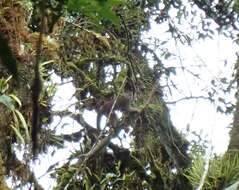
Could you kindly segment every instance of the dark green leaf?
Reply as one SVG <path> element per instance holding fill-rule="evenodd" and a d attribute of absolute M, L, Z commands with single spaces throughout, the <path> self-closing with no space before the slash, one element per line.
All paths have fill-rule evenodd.
<path fill-rule="evenodd" d="M 0 98 L 0 103 L 4 104 L 6 107 L 12 111 L 15 109 L 14 103 L 10 97 L 6 95 L 1 95 Z"/>
<path fill-rule="evenodd" d="M 100 21 L 102 18 L 107 19 L 113 23 L 117 24 L 119 21 L 119 19 L 116 14 L 113 10 L 113 7 L 118 5 L 124 2 L 124 0 L 90 0 L 92 1 L 86 0 L 69 0 L 68 4 L 67 6 L 69 11 L 77 11 L 81 12 L 96 22 Z"/>

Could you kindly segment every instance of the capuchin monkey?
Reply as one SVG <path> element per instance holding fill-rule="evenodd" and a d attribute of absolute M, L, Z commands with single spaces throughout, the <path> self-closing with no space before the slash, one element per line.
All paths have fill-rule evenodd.
<path fill-rule="evenodd" d="M 130 97 L 125 95 L 125 96 L 122 95 L 117 98 L 116 103 L 115 100 L 116 99 L 112 99 L 108 101 L 107 101 L 101 106 L 97 116 L 97 129 L 101 130 L 101 126 L 100 125 L 102 116 L 105 116 L 110 118 L 108 120 L 111 127 L 116 127 L 116 123 L 118 119 L 116 114 L 115 111 L 123 111 L 121 112 L 129 111 L 129 109 Z M 112 106 L 113 108 L 111 115 L 110 113 L 111 112 Z M 115 102 L 115 104 L 113 103 Z"/>

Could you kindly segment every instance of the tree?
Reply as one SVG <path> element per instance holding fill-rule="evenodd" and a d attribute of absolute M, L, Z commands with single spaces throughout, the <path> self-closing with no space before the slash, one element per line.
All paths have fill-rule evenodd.
<path fill-rule="evenodd" d="M 179 1 L 166 1 L 160 2 L 156 0 L 129 1 L 117 0 L 66 0 L 62 1 L 56 0 L 41 1 L 37 0 L 14 0 L 0 3 L 0 37 L 1 45 L 0 52 L 1 72 L 0 117 L 1 134 L 0 143 L 1 189 L 9 189 L 4 180 L 4 176 L 10 176 L 22 185 L 32 184 L 35 189 L 43 189 L 36 179 L 27 162 L 41 154 L 46 154 L 49 147 L 54 147 L 56 151 L 62 148 L 65 142 L 70 141 L 80 143 L 80 148 L 73 152 L 63 165 L 57 165 L 49 166 L 49 171 L 56 180 L 56 189 L 193 189 L 194 184 L 192 176 L 196 173 L 191 166 L 191 161 L 199 157 L 191 157 L 189 149 L 190 142 L 173 126 L 164 97 L 164 90 L 161 81 L 175 73 L 174 68 L 167 68 L 163 61 L 172 55 L 163 47 L 167 40 L 159 42 L 158 46 L 162 46 L 163 52 L 161 57 L 142 40 L 141 33 L 150 29 L 150 19 L 154 19 L 159 26 L 167 25 L 167 31 L 175 41 L 188 44 L 194 40 L 179 29 L 180 22 L 186 19 L 189 14 L 194 18 L 200 10 L 206 13 L 204 17 L 212 20 L 202 20 L 201 28 L 191 25 L 195 30 L 198 38 L 206 39 L 213 36 L 214 31 L 210 27 L 213 20 L 220 30 L 232 36 L 237 29 L 237 2 L 232 6 L 232 2 L 221 1 L 217 2 L 189 1 L 188 5 Z M 76 111 L 72 113 L 68 106 L 62 110 L 54 110 L 52 103 L 57 87 L 51 77 L 53 73 L 61 77 L 62 81 L 66 79 L 70 80 L 76 89 L 74 96 L 77 101 L 72 105 Z M 82 127 L 76 133 L 57 135 L 56 130 L 51 127 L 53 121 L 56 116 L 61 118 L 70 117 Z M 119 137 L 119 133 L 130 136 L 131 140 L 130 149 L 112 142 L 112 139 Z M 91 126 L 83 114 L 86 110 L 96 112 L 98 122 L 96 126 Z M 209 186 L 219 188 L 220 179 L 212 179 L 211 183 L 217 182 L 216 186 Z M 24 160 L 18 158 L 16 152 L 23 152 Z M 170 11 L 176 11 L 177 15 L 174 22 Z M 227 180 L 221 187 L 229 186 L 231 181 Z M 154 60 L 153 68 L 149 62 L 149 56 Z M 186 9 L 189 4 L 192 9 L 192 14 Z M 107 118 L 105 124 L 101 121 L 103 117 Z M 13 79 L 9 78 L 9 74 L 14 75 Z M 195 146 L 200 149 L 200 144 Z"/>

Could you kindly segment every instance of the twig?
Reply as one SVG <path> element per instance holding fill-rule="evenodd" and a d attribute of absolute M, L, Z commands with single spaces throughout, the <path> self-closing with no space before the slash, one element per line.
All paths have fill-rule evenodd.
<path fill-rule="evenodd" d="M 193 99 L 201 99 L 210 100 L 210 97 L 202 96 L 187 96 L 189 97 L 184 97 L 174 101 L 166 102 L 166 104 L 175 104 L 181 101 Z"/>

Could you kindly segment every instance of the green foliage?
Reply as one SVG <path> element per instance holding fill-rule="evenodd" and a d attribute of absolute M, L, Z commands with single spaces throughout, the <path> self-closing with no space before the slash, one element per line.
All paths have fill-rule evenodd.
<path fill-rule="evenodd" d="M 22 113 L 16 108 L 21 106 L 21 102 L 18 97 L 13 94 L 7 94 L 7 91 L 9 87 L 8 82 L 9 81 L 11 77 L 7 78 L 9 79 L 0 79 L 0 91 L 2 95 L 0 95 L 0 104 L 3 104 L 7 109 L 7 111 L 10 111 L 12 115 L 12 120 L 10 126 L 19 140 L 20 140 L 20 143 L 25 144 L 27 143 L 25 142 L 30 142 L 30 136 L 28 126 L 25 119 L 22 114 Z"/>
<path fill-rule="evenodd" d="M 18 134 L 17 136 L 21 138 L 19 139 L 23 139 L 22 144 L 25 144 L 25 140 L 28 144 L 30 141 L 30 137 L 29 128 L 21 112 L 16 109 L 15 111 L 14 109 L 13 115 L 15 119 L 14 118 L 14 123 L 17 128 L 14 127 L 14 125 L 11 126 L 15 128 L 15 130 Z"/>
<path fill-rule="evenodd" d="M 239 177 L 239 153 L 237 152 L 231 152 L 221 156 L 216 156 L 212 159 L 210 160 L 209 165 L 207 176 L 204 183 L 203 188 L 205 190 L 217 189 L 219 186 L 224 187 L 230 186 L 231 185 L 237 182 Z M 206 159 L 201 155 L 198 156 L 198 157 L 194 159 L 192 166 L 187 170 L 185 175 L 190 181 L 193 185 L 195 187 L 199 186 L 200 180 L 204 171 L 205 164 L 204 160 Z"/>
<path fill-rule="evenodd" d="M 9 110 L 13 111 L 15 108 L 14 103 L 11 98 L 12 97 L 3 94 L 3 95 L 0 96 L 0 103 L 4 104 Z"/>
<path fill-rule="evenodd" d="M 193 163 L 190 169 L 188 169 L 186 173 L 188 174 L 185 174 L 186 176 L 190 181 L 194 187 L 197 187 L 198 186 L 202 175 L 204 170 L 204 163 L 205 165 L 204 160 L 205 158 L 202 155 L 198 156 L 198 157 L 194 159 Z M 206 185 L 208 185 L 207 181 L 205 184 Z"/>
<path fill-rule="evenodd" d="M 234 4 L 233 8 L 236 13 L 239 14 L 239 0 L 234 0 Z"/>
<path fill-rule="evenodd" d="M 162 61 L 166 60 L 170 61 L 176 55 L 167 49 L 169 39 L 160 39 L 155 41 L 151 51 L 149 48 L 152 44 L 145 45 L 141 37 L 141 32 L 148 29 L 151 22 L 164 23 L 166 33 L 171 35 L 175 42 L 190 43 L 192 38 L 179 29 L 184 21 L 183 17 L 194 17 L 194 8 L 188 12 L 189 6 L 180 1 L 138 0 L 46 0 L 46 18 L 50 36 L 56 43 L 56 47 L 44 42 L 43 54 L 45 62 L 40 65 L 40 72 L 44 82 L 40 100 L 40 117 L 42 127 L 39 134 L 41 143 L 46 148 L 53 145 L 56 150 L 64 147 L 66 141 L 72 141 L 77 142 L 76 153 L 72 153 L 68 158 L 63 158 L 66 163 L 62 166 L 57 162 L 49 171 L 59 164 L 59 167 L 52 176 L 57 182 L 55 189 L 90 189 L 112 189 L 116 190 L 127 189 L 180 189 L 191 190 L 191 182 L 194 186 L 198 185 L 204 166 L 204 147 L 197 142 L 190 152 L 200 153 L 195 155 L 193 165 L 185 174 L 188 178 L 184 180 L 180 179 L 181 171 L 189 165 L 187 153 L 188 142 L 184 138 L 172 125 L 167 107 L 163 99 L 164 89 L 159 83 L 167 81 L 172 74 L 177 74 L 176 68 L 169 65 L 165 69 Z M 0 100 L 1 108 L 8 113 L 11 122 L 6 126 L 8 139 L 15 137 L 14 144 L 29 144 L 29 125 L 31 118 L 31 95 L 29 86 L 20 87 L 24 93 L 19 93 L 20 97 L 8 93 L 9 85 L 7 80 L 0 80 Z M 99 114 L 101 106 L 110 99 L 114 99 L 123 86 L 125 79 L 130 79 L 126 84 L 133 88 L 133 95 L 130 101 L 130 107 L 136 106 L 137 111 L 122 110 L 122 117 L 115 119 L 116 127 L 107 123 L 107 127 L 102 131 L 95 128 L 81 115 L 87 110 L 93 111 Z M 40 0 L 23 0 L 19 5 L 23 5 L 27 15 L 32 12 L 32 22 L 25 25 L 24 37 L 17 40 L 30 46 L 20 55 L 24 63 L 21 69 L 27 73 L 24 77 L 29 85 L 32 81 L 32 64 L 35 60 L 35 41 L 32 37 L 39 32 L 40 20 Z M 221 179 L 225 180 L 228 186 L 238 180 L 238 159 L 228 158 L 229 161 L 215 157 L 211 162 L 210 170 L 204 187 L 213 190 Z M 75 101 L 74 105 L 68 105 L 62 110 L 53 109 L 51 101 L 56 91 L 57 84 L 53 84 L 50 76 L 53 72 L 62 78 L 62 84 L 69 82 L 73 84 L 76 90 L 72 97 Z M 108 147 L 96 151 L 88 161 L 81 163 L 81 159 L 97 146 L 102 138 L 111 137 L 111 133 L 119 130 L 123 133 L 119 137 L 126 135 L 130 136 L 132 141 L 130 149 L 128 149 L 113 141 L 104 145 Z M 225 14 L 214 6 L 207 6 L 212 2 L 195 0 L 196 4 L 205 12 L 207 16 L 213 18 L 221 25 L 220 18 L 227 18 L 227 9 Z M 77 133 L 67 134 L 58 130 L 58 126 L 65 127 L 64 118 L 69 116 L 82 127 Z M 8 49 L 3 51 L 11 56 L 0 55 L 5 67 L 14 75 L 16 68 L 10 48 L 1 43 Z M 214 35 L 209 27 L 208 22 L 205 18 L 202 22 L 202 27 L 206 27 L 207 33 L 202 36 Z M 54 116 L 63 120 L 55 127 L 53 122 L 49 118 Z M 8 7 L 10 17 L 16 13 L 16 7 Z M 147 62 L 149 53 L 153 57 L 153 61 Z M 158 68 L 152 69 L 152 62 L 158 64 Z M 21 37 L 21 32 L 9 32 Z M 24 108 L 20 113 L 21 100 Z M 166 80 L 161 80 L 160 76 L 165 76 Z M 171 12 L 176 13 L 176 17 L 172 16 Z M 23 116 L 29 117 L 26 122 Z M 21 16 L 21 11 L 15 20 Z M 159 34 L 159 38 L 166 36 Z M 57 135 L 58 131 L 64 133 Z M 238 8 L 236 2 L 234 8 Z M 66 13 L 66 2 L 68 13 Z M 72 126 L 68 124 L 69 130 Z"/>
<path fill-rule="evenodd" d="M 6 94 L 9 87 L 8 82 L 9 81 L 11 77 L 7 78 L 9 79 L 0 79 L 0 103 L 6 106 L 10 111 L 14 111 L 15 109 L 15 104 L 14 99 L 17 100 L 18 103 L 19 101 L 14 95 L 12 99 L 11 96 L 7 94 Z"/>
<path fill-rule="evenodd" d="M 69 0 L 68 5 L 68 10 L 71 11 L 78 11 L 82 13 L 93 20 L 94 22 L 99 23 L 100 20 L 105 19 L 106 19 L 116 24 L 119 22 L 119 19 L 116 14 L 113 10 L 114 7 L 124 3 L 126 1 L 122 0 L 78 0 Z"/>

